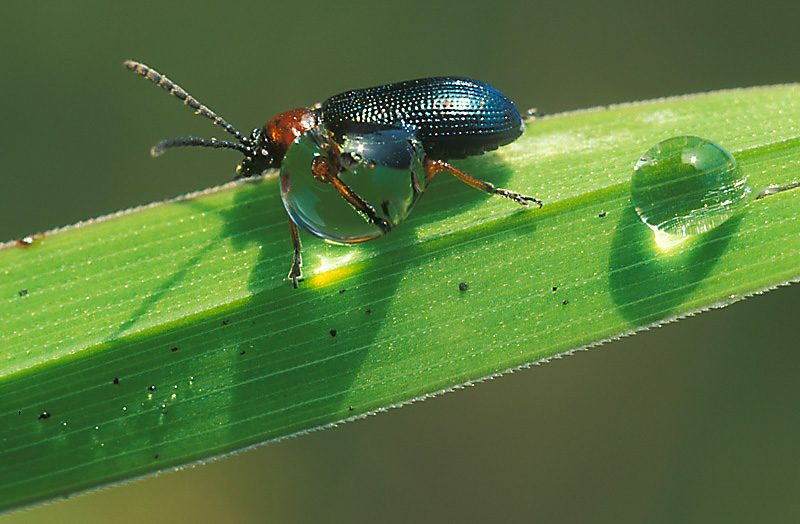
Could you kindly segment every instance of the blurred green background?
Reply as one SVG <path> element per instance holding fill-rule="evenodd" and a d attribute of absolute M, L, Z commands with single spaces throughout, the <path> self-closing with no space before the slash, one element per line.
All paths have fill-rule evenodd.
<path fill-rule="evenodd" d="M 160 90 L 122 68 L 124 58 L 140 59 L 165 73 L 245 132 L 284 110 L 308 105 L 344 90 L 423 76 L 454 74 L 476 77 L 498 86 L 524 109 L 534 106 L 547 113 L 714 89 L 799 81 L 798 2 L 556 2 L 551 5 L 504 1 L 455 3 L 408 0 L 401 2 L 194 2 L 5 2 L 0 27 L 2 81 L 0 239 L 11 239 L 228 181 L 239 158 L 234 152 L 187 149 L 152 160 L 147 151 L 157 139 L 180 134 L 220 137 L 220 132 Z M 2 523 L 57 522 L 508 522 L 797 522 L 800 518 L 800 419 L 796 327 L 800 286 L 793 286 L 452 394 L 330 430 L 261 447 L 204 465 L 168 473 L 2 516 Z"/>

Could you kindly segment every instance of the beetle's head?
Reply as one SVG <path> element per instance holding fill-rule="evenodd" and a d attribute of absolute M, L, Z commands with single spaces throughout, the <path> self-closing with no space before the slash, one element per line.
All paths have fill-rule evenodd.
<path fill-rule="evenodd" d="M 272 119 L 262 128 L 254 130 L 249 137 L 245 136 L 221 117 L 191 96 L 179 86 L 147 65 L 128 60 L 125 65 L 129 69 L 149 79 L 192 108 L 196 113 L 209 119 L 232 135 L 237 141 L 187 136 L 170 138 L 161 141 L 151 148 L 151 155 L 157 156 L 170 149 L 178 147 L 193 146 L 238 150 L 245 158 L 236 169 L 237 179 L 260 174 L 268 168 L 279 167 L 289 147 L 296 138 L 318 125 L 320 119 L 317 111 L 310 109 L 296 109 L 282 113 Z"/>

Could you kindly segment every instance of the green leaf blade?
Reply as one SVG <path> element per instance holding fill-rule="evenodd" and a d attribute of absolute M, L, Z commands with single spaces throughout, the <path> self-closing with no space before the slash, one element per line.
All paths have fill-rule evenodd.
<path fill-rule="evenodd" d="M 633 164 L 646 149 L 669 136 L 692 134 L 713 140 L 733 153 L 755 191 L 800 180 L 800 87 L 783 86 L 713 93 L 554 116 L 533 122 L 521 140 L 497 152 L 457 164 L 476 176 L 545 200 L 545 208 L 525 210 L 499 198 L 489 198 L 440 174 L 405 225 L 388 236 L 357 247 L 338 247 L 304 237 L 306 282 L 296 291 L 285 280 L 292 251 L 275 176 L 248 183 L 238 183 L 45 235 L 26 249 L 9 245 L 0 251 L 0 330 L 4 344 L 0 357 L 0 508 L 8 508 L 198 460 L 378 410 L 597 343 L 792 281 L 800 276 L 799 208 L 796 190 L 749 202 L 742 214 L 667 254 L 660 252 L 629 204 L 629 182 Z"/>

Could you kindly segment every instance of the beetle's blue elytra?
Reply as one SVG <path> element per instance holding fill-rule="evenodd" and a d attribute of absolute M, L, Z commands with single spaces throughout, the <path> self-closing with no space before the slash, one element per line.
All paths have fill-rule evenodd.
<path fill-rule="evenodd" d="M 476 80 L 456 77 L 438 77 L 414 80 L 350 91 L 333 96 L 321 105 L 323 119 L 329 130 L 338 135 L 358 130 L 359 125 L 398 126 L 411 129 L 422 143 L 428 157 L 436 159 L 458 158 L 476 155 L 512 142 L 524 131 L 524 125 L 517 109 L 511 100 L 494 87 Z"/>
<path fill-rule="evenodd" d="M 527 207 L 530 202 L 543 205 L 538 199 L 499 188 L 471 176 L 447 163 L 446 159 L 477 155 L 512 142 L 524 131 L 524 125 L 514 103 L 497 89 L 480 81 L 457 77 L 425 78 L 345 92 L 332 97 L 316 107 L 295 109 L 280 114 L 245 136 L 169 79 L 142 63 L 127 60 L 126 67 L 159 85 L 193 109 L 230 133 L 237 141 L 195 137 L 176 137 L 163 140 L 150 149 L 154 157 L 174 147 L 195 146 L 238 150 L 245 158 L 237 168 L 237 178 L 257 175 L 269 168 L 280 168 L 281 197 L 288 214 L 294 257 L 288 277 L 296 288 L 301 276 L 301 245 L 297 226 L 325 240 L 340 243 L 362 242 L 385 234 L 403 221 L 432 178 L 441 171 L 447 171 L 463 182 L 490 194 L 500 195 Z"/>

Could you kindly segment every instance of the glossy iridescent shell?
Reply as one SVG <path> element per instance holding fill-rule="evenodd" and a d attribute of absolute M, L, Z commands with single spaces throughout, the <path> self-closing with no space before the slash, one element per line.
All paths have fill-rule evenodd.
<path fill-rule="evenodd" d="M 511 142 L 521 135 L 525 127 L 514 103 L 496 88 L 478 80 L 456 77 L 433 77 L 343 92 L 330 98 L 321 106 L 322 120 L 330 131 L 336 136 L 377 126 L 399 126 L 414 132 L 423 145 L 426 155 L 435 159 L 458 158 L 480 154 Z"/>

